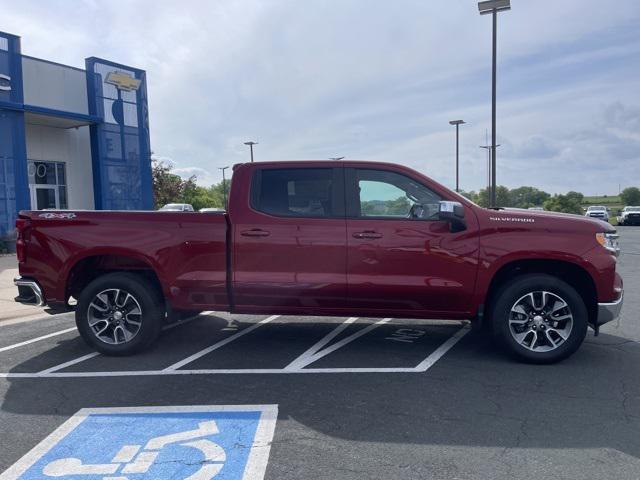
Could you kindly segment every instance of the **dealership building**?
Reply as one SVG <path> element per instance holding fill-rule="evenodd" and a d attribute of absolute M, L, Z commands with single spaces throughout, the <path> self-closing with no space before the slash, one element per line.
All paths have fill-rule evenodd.
<path fill-rule="evenodd" d="M 85 58 L 85 70 L 21 54 L 20 37 L 0 31 L 0 239 L 12 238 L 17 212 L 21 210 L 60 209 L 108 209 L 113 210 L 152 209 L 153 202 L 147 100 L 146 75 L 144 71 L 95 57 Z"/>

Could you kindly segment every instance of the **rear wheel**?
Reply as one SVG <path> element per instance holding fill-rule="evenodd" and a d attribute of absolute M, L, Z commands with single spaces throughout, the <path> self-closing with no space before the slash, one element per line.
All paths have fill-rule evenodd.
<path fill-rule="evenodd" d="M 76 324 L 81 335 L 87 343 L 101 353 L 108 355 L 130 355 L 147 347 L 158 338 L 164 319 L 164 311 L 162 299 L 156 288 L 139 275 L 123 272 L 116 272 L 99 277 L 91 282 L 82 292 L 78 300 L 76 311 Z"/>
<path fill-rule="evenodd" d="M 519 359 L 533 363 L 553 363 L 568 357 L 577 350 L 585 338 L 588 325 L 587 309 L 581 296 L 576 290 L 565 282 L 553 276 L 542 274 L 529 274 L 518 278 L 503 287 L 497 295 L 493 310 L 492 320 L 494 333 L 505 347 Z"/>

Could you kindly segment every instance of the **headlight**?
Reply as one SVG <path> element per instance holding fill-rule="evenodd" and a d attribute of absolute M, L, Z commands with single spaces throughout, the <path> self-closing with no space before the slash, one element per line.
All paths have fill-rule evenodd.
<path fill-rule="evenodd" d="M 596 233 L 596 239 L 598 243 L 609 251 L 617 256 L 620 250 L 618 241 L 619 235 L 615 233 Z"/>

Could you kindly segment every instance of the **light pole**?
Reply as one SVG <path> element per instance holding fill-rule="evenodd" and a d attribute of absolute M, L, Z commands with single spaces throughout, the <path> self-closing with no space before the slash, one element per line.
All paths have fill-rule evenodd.
<path fill-rule="evenodd" d="M 226 185 L 225 170 L 229 168 L 230 167 L 226 166 L 224 167 L 220 167 L 218 168 L 222 171 L 223 181 L 223 189 L 224 205 L 225 211 L 227 208 L 227 194 Z"/>
<path fill-rule="evenodd" d="M 251 159 L 251 163 L 255 162 L 254 161 L 253 148 L 253 146 L 258 144 L 258 142 L 248 141 L 249 142 L 244 142 L 244 144 L 249 146 L 250 147 Z"/>
<path fill-rule="evenodd" d="M 456 129 L 456 192 L 459 192 L 459 126 L 466 123 L 462 120 L 454 120 L 449 122 L 450 125 L 455 125 Z"/>
<path fill-rule="evenodd" d="M 491 187 L 490 206 L 496 207 L 496 77 L 497 37 L 497 13 L 501 11 L 505 11 L 510 9 L 510 0 L 489 0 L 478 2 L 479 15 L 492 14 L 493 20 L 492 66 L 492 133 L 491 156 Z"/>

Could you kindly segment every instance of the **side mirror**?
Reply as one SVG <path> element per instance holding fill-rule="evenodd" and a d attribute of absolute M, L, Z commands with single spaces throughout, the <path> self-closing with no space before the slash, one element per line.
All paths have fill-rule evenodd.
<path fill-rule="evenodd" d="M 452 232 L 461 231 L 466 229 L 466 223 L 464 219 L 464 208 L 461 203 L 453 201 L 439 201 L 439 213 L 438 218 L 441 220 L 448 221 L 451 225 Z"/>

